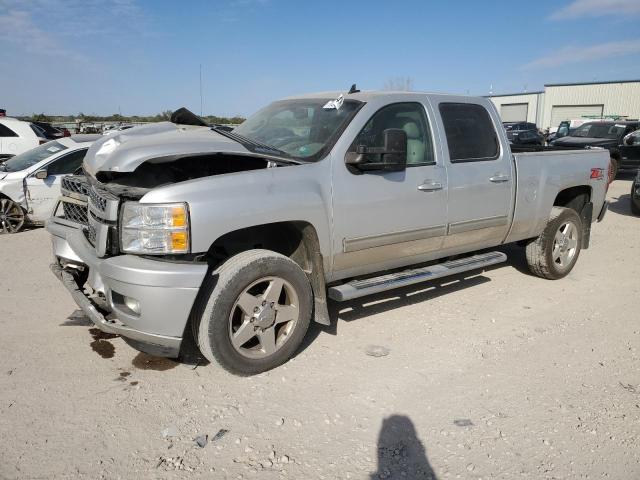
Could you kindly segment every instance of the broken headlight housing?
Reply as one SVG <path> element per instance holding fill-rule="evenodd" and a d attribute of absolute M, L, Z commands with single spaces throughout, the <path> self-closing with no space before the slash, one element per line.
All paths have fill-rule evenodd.
<path fill-rule="evenodd" d="M 177 254 L 188 253 L 190 249 L 189 220 L 188 204 L 183 203 L 149 204 L 134 202 L 126 202 L 122 205 L 120 227 L 120 242 L 121 250 L 126 253 L 145 254 Z"/>

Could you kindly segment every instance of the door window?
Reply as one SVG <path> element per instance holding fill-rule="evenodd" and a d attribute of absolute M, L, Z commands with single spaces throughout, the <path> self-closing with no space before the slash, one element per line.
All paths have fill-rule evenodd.
<path fill-rule="evenodd" d="M 47 170 L 48 175 L 55 175 L 72 174 L 79 169 L 88 149 L 81 149 L 57 159 L 48 165 Z"/>
<path fill-rule="evenodd" d="M 350 151 L 356 151 L 358 146 L 373 147 L 384 147 L 384 131 L 388 129 L 403 129 L 407 136 L 407 166 L 435 164 L 435 159 L 430 127 L 422 104 L 411 102 L 409 103 L 398 103 L 386 106 L 375 113 L 360 132 L 350 147 Z"/>
<path fill-rule="evenodd" d="M 482 106 L 477 104 L 455 103 L 440 103 L 439 108 L 444 126 L 451 162 L 464 162 L 490 160 L 498 159 L 499 147 L 497 136 L 491 119 L 486 109 Z"/>

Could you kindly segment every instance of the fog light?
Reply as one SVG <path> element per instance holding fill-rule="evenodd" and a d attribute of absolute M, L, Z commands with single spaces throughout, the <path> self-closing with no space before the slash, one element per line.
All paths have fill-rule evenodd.
<path fill-rule="evenodd" d="M 124 302 L 125 306 L 131 310 L 133 312 L 138 315 L 140 315 L 141 311 L 139 302 L 135 299 L 131 297 L 125 296 L 124 297 Z"/>

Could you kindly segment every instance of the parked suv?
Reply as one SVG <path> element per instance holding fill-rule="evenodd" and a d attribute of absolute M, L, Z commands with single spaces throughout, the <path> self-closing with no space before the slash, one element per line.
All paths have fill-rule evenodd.
<path fill-rule="evenodd" d="M 11 117 L 0 117 L 0 159 L 6 159 L 26 151 L 48 141 L 43 131 L 29 122 L 22 121 Z"/>

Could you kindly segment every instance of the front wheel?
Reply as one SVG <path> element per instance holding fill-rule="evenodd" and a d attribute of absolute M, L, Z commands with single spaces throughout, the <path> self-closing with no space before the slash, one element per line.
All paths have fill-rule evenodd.
<path fill-rule="evenodd" d="M 528 265 L 532 273 L 543 278 L 552 279 L 560 279 L 567 275 L 573 268 L 578 258 L 581 249 L 582 239 L 582 223 L 580 217 L 573 209 L 560 207 L 553 207 L 548 223 L 541 235 L 527 244 L 526 249 L 526 256 Z"/>
<path fill-rule="evenodd" d="M 301 267 L 289 258 L 269 250 L 252 250 L 236 255 L 228 260 L 212 274 L 216 279 L 205 308 L 194 329 L 199 350 L 209 361 L 217 363 L 231 373 L 249 375 L 260 373 L 273 368 L 287 361 L 301 344 L 309 325 L 312 312 L 313 297 L 310 283 Z"/>
<path fill-rule="evenodd" d="M 0 234 L 10 234 L 19 232 L 25 224 L 25 213 L 21 206 L 15 202 L 7 198 L 0 198 Z"/>

